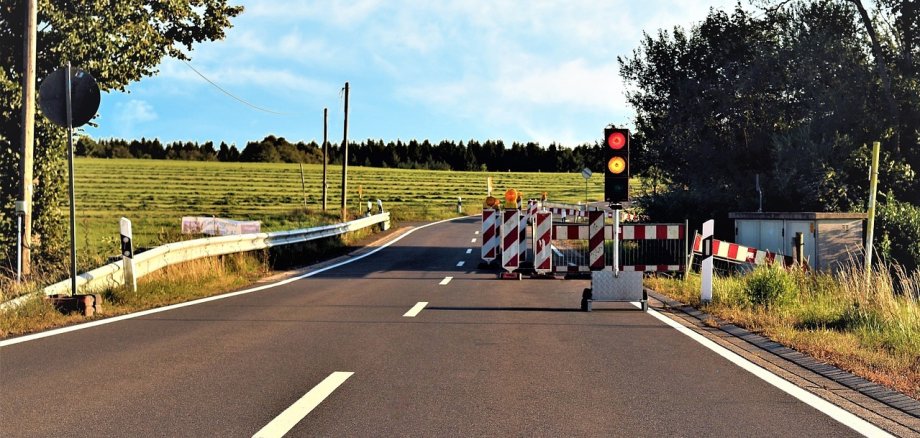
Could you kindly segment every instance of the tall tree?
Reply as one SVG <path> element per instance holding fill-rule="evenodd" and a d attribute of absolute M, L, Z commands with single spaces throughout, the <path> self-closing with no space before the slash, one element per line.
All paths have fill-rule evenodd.
<path fill-rule="evenodd" d="M 227 0 L 181 0 L 173 1 L 139 0 L 99 1 L 39 0 L 36 75 L 40 79 L 68 61 L 93 75 L 103 91 L 122 90 L 130 83 L 155 74 L 163 58 L 188 59 L 194 44 L 223 38 L 232 18 L 242 12 L 242 7 L 229 5 Z M 0 261 L 15 258 L 14 203 L 21 191 L 20 174 L 21 89 L 23 64 L 22 50 L 24 37 L 25 1 L 4 1 L 0 6 L 0 213 Z M 33 257 L 49 265 L 61 259 L 64 249 L 59 211 L 62 201 L 64 154 L 64 139 L 62 131 L 40 116 L 36 117 L 34 171 L 36 181 L 33 205 L 33 229 L 41 242 L 33 242 Z"/>
<path fill-rule="evenodd" d="M 865 197 L 864 143 L 889 136 L 894 127 L 884 99 L 885 88 L 870 57 L 870 38 L 860 30 L 858 11 L 845 1 L 782 2 L 782 6 L 754 16 L 740 7 L 731 12 L 711 11 L 706 19 L 688 31 L 681 29 L 646 36 L 633 56 L 621 59 L 621 75 L 635 87 L 627 99 L 635 107 L 639 166 L 653 166 L 677 188 L 654 206 L 679 215 L 691 210 L 703 215 L 722 214 L 731 209 L 755 209 L 754 174 L 760 174 L 767 189 L 766 208 L 777 210 L 817 209 L 846 210 L 861 207 Z M 898 195 L 918 192 L 912 172 L 893 156 L 884 180 Z"/>

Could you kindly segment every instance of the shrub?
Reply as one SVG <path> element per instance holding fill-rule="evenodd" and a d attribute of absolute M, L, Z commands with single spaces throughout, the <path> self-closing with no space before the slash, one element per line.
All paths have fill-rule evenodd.
<path fill-rule="evenodd" d="M 901 202 L 894 199 L 893 195 L 890 193 L 883 197 L 884 202 L 880 203 L 877 210 L 876 233 L 879 238 L 878 243 L 879 253 L 888 263 L 896 262 L 904 267 L 907 272 L 911 272 L 920 267 L 920 207 L 906 202 Z"/>
<path fill-rule="evenodd" d="M 747 276 L 744 286 L 744 291 L 750 303 L 756 306 L 768 307 L 790 303 L 798 294 L 798 286 L 794 276 L 783 268 L 773 264 L 774 265 L 759 266 Z"/>

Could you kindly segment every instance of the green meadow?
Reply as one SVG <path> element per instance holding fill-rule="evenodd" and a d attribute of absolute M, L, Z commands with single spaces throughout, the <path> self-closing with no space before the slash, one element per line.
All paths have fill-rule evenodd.
<path fill-rule="evenodd" d="M 238 220 L 260 220 L 264 231 L 288 230 L 338 222 L 341 215 L 341 165 L 329 165 L 327 169 L 328 190 L 326 214 L 322 210 L 322 165 L 303 165 L 303 182 L 299 165 L 280 163 L 235 163 L 164 160 L 76 158 L 75 163 L 77 246 L 83 266 L 101 263 L 109 256 L 118 254 L 119 217 L 128 217 L 132 222 L 136 247 L 150 247 L 182 239 L 180 229 L 182 216 L 210 216 Z M 431 220 L 457 215 L 457 198 L 462 198 L 463 212 L 473 214 L 480 210 L 487 193 L 487 177 L 492 178 L 494 196 L 501 198 L 505 190 L 514 188 L 522 192 L 526 198 L 538 198 L 545 191 L 550 201 L 577 203 L 585 200 L 585 179 L 578 173 L 465 172 L 391 169 L 348 166 L 348 211 L 351 216 L 362 215 L 366 209 L 366 202 L 380 199 L 395 221 Z M 588 180 L 587 195 L 592 202 L 603 197 L 603 176 L 598 172 Z"/>

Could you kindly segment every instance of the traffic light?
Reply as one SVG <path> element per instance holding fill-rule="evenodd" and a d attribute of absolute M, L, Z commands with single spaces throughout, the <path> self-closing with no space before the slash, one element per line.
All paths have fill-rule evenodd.
<path fill-rule="evenodd" d="M 629 129 L 615 128 L 612 124 L 604 128 L 605 149 L 605 158 L 604 173 L 605 177 L 604 200 L 608 203 L 618 204 L 629 200 L 628 188 L 629 178 Z"/>

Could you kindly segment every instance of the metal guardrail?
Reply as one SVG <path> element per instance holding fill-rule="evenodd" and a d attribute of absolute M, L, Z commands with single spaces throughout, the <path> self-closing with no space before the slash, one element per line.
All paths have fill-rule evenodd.
<path fill-rule="evenodd" d="M 138 278 L 168 266 L 202 258 L 263 249 L 273 247 L 298 243 L 340 235 L 378 224 L 383 223 L 385 229 L 389 227 L 390 217 L 389 211 L 343 223 L 299 230 L 212 237 L 197 239 L 166 244 L 135 255 L 134 260 L 135 275 Z M 77 278 L 77 287 L 83 291 L 92 291 L 124 285 L 124 268 L 123 261 L 118 261 L 81 274 Z M 70 294 L 70 278 L 43 288 L 44 295 Z"/>

